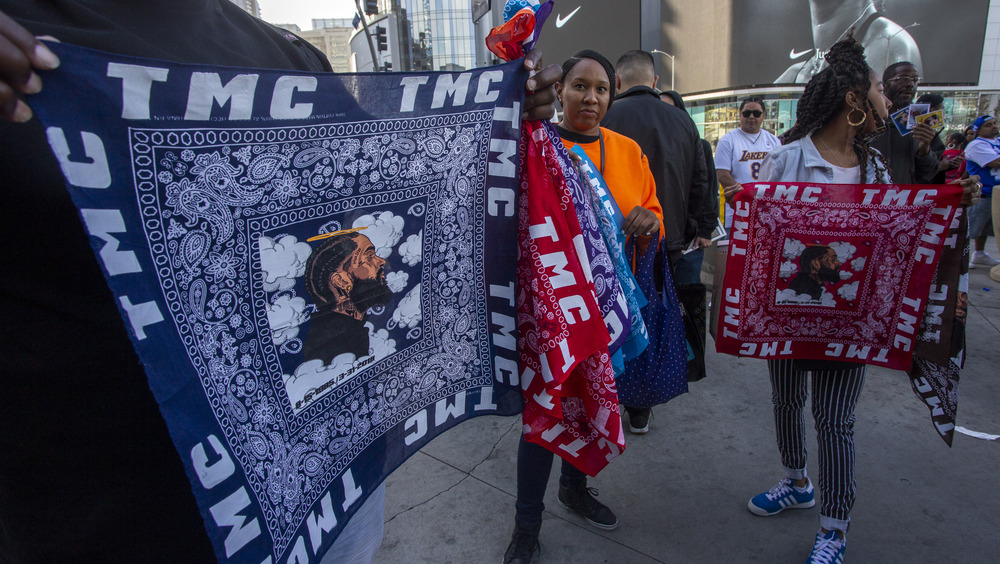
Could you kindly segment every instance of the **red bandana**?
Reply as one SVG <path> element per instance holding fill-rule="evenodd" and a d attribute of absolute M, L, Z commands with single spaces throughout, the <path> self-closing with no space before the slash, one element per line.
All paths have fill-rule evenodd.
<path fill-rule="evenodd" d="M 518 290 L 517 297 L 521 384 L 526 404 L 523 415 L 525 439 L 541 445 L 562 457 L 587 474 L 594 476 L 625 448 L 613 371 L 608 350 L 609 335 L 596 300 L 593 282 L 581 266 L 580 254 L 584 253 L 581 231 L 551 137 L 539 122 L 526 122 L 522 138 L 522 168 L 519 229 Z"/>
<path fill-rule="evenodd" d="M 915 348 L 918 327 L 928 300 L 929 287 L 959 203 L 961 188 L 956 186 L 894 185 L 839 185 L 792 183 L 755 183 L 738 195 L 723 292 L 717 351 L 760 358 L 823 359 L 867 363 L 907 371 Z"/>

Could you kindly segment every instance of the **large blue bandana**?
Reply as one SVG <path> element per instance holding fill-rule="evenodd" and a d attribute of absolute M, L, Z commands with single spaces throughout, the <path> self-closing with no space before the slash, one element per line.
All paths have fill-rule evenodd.
<path fill-rule="evenodd" d="M 320 74 L 193 66 L 115 56 L 56 43 L 61 69 L 44 75 L 44 92 L 31 100 L 61 166 L 183 462 L 219 558 L 247 562 L 311 560 L 324 552 L 368 494 L 408 457 L 443 431 L 475 415 L 519 413 L 521 390 L 507 386 L 517 369 L 514 281 L 519 130 L 525 75 L 519 62 L 461 73 Z"/>

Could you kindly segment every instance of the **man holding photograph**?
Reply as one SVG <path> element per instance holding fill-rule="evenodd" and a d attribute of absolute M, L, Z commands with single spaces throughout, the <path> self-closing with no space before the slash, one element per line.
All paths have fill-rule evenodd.
<path fill-rule="evenodd" d="M 926 123 L 918 123 L 913 127 L 910 135 L 902 135 L 896 127 L 890 127 L 870 144 L 877 149 L 888 162 L 895 182 L 899 184 L 923 184 L 932 182 L 939 169 L 939 157 L 929 148 L 936 132 Z M 883 73 L 883 82 L 885 86 L 885 95 L 891 100 L 893 112 L 907 107 L 913 102 L 920 79 L 916 66 L 906 61 L 890 65 Z"/>

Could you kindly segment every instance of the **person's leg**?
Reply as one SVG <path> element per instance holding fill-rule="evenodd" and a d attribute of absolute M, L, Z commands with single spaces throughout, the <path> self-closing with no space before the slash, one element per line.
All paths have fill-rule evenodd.
<path fill-rule="evenodd" d="M 752 497 L 747 506 L 752 513 L 761 516 L 775 515 L 786 509 L 803 509 L 815 506 L 814 491 L 806 475 L 806 450 L 803 413 L 807 392 L 806 373 L 794 370 L 792 359 L 768 360 L 768 366 L 772 389 L 772 395 L 777 443 L 785 475 L 772 489 Z"/>
<path fill-rule="evenodd" d="M 558 500 L 562 505 L 584 517 L 587 522 L 593 526 L 606 530 L 612 530 L 618 527 L 619 521 L 617 517 L 607 506 L 600 502 L 595 497 L 598 493 L 596 489 L 587 487 L 587 475 L 563 458 L 562 463 Z"/>
<path fill-rule="evenodd" d="M 649 422 L 651 418 L 651 408 L 641 408 L 625 406 L 625 410 L 628 415 L 628 429 L 630 433 L 638 435 L 645 434 L 649 431 Z"/>
<path fill-rule="evenodd" d="M 777 442 L 786 477 L 796 481 L 799 486 L 805 485 L 806 475 L 806 446 L 804 434 L 804 418 L 803 413 L 807 395 L 807 381 L 805 373 L 794 371 L 792 359 L 768 360 L 769 373 L 772 389 L 772 398 Z"/>
<path fill-rule="evenodd" d="M 683 255 L 678 261 L 674 269 L 674 280 L 675 284 L 694 284 L 701 283 L 701 273 L 704 257 L 704 249 L 699 249 Z"/>
<path fill-rule="evenodd" d="M 544 509 L 543 501 L 554 456 L 552 452 L 537 444 L 526 441 L 522 436 L 519 443 L 517 462 L 517 497 L 515 505 L 516 519 L 520 524 L 527 526 L 533 526 L 541 522 Z"/>
<path fill-rule="evenodd" d="M 519 442 L 517 462 L 517 498 L 515 504 L 515 524 L 511 539 L 505 553 L 503 563 L 508 564 L 530 564 L 534 554 L 541 551 L 538 539 L 544 507 L 543 501 L 554 455 L 542 446 L 526 441 L 522 435 Z"/>
<path fill-rule="evenodd" d="M 863 386 L 866 370 L 862 365 L 854 368 L 842 370 L 819 371 L 814 373 L 812 400 L 819 450 L 819 486 L 821 497 L 820 525 L 825 531 L 836 530 L 846 533 L 849 522 L 849 514 L 856 497 L 854 432 L 855 410 Z"/>
<path fill-rule="evenodd" d="M 967 208 L 969 229 L 968 234 L 970 239 L 974 240 L 970 261 L 970 267 L 976 265 L 995 266 L 999 263 L 984 250 L 988 236 L 992 230 L 992 198 L 984 198 L 974 205 Z"/>

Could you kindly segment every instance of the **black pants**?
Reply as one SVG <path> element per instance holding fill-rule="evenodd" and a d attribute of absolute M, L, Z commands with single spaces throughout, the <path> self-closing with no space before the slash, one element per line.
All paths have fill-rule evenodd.
<path fill-rule="evenodd" d="M 550 474 L 554 453 L 537 444 L 525 441 L 522 434 L 519 445 L 517 463 L 517 497 L 515 508 L 517 521 L 523 526 L 532 527 L 541 521 L 544 508 L 543 500 Z M 567 461 L 562 459 L 560 483 L 574 489 L 586 485 L 586 475 Z"/>

